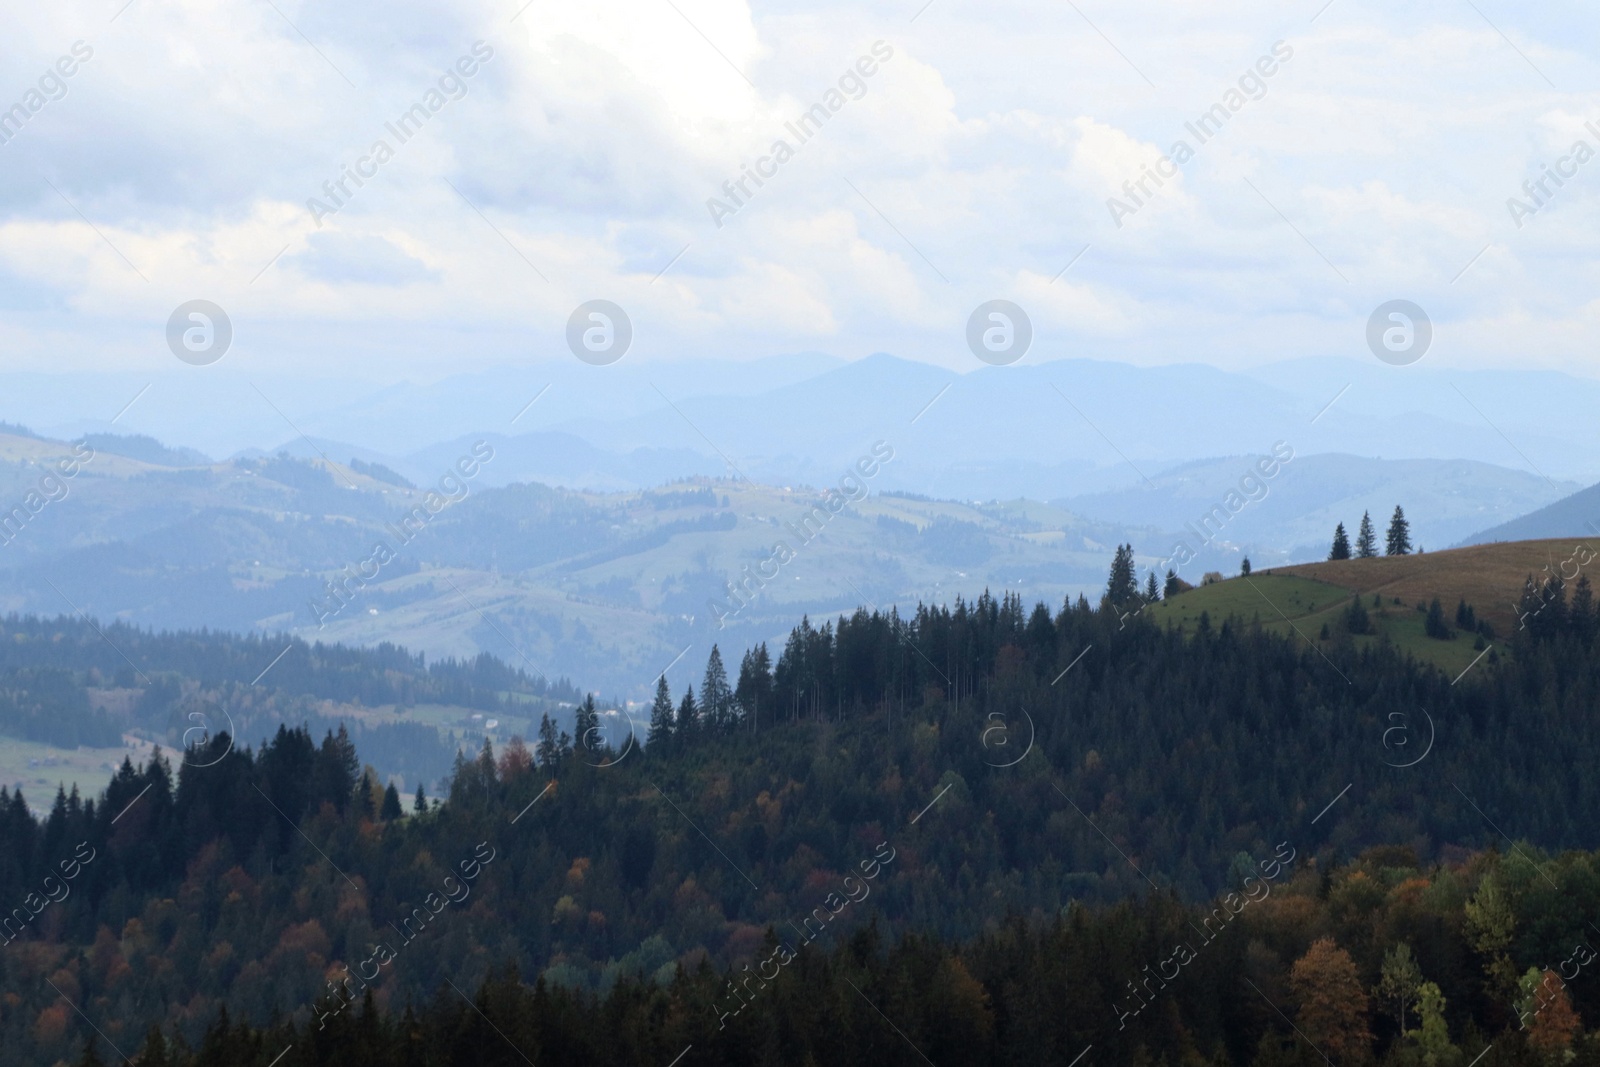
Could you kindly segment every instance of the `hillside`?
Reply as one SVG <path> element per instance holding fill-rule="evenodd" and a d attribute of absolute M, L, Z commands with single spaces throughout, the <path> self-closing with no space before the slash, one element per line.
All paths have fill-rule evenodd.
<path fill-rule="evenodd" d="M 158 628 L 220 627 L 366 645 L 394 642 L 437 656 L 472 657 L 485 650 L 532 673 L 569 673 L 618 696 L 647 700 L 655 677 L 689 646 L 702 658 L 714 641 L 737 648 L 782 634 L 797 616 L 844 611 L 858 603 L 914 605 L 1010 587 L 1054 602 L 1100 585 L 1110 546 L 1127 537 L 1155 544 L 1153 531 L 1086 519 L 1066 509 L 1030 502 L 947 501 L 883 492 L 880 483 L 901 459 L 892 444 L 866 442 L 818 488 L 703 478 L 644 491 L 584 492 L 534 484 L 487 485 L 505 455 L 488 441 L 462 441 L 409 489 L 367 465 L 269 455 L 169 468 L 99 449 L 62 483 L 40 484 L 74 449 L 65 443 L 0 433 L 0 500 L 39 499 L 39 511 L 18 515 L 0 545 L 0 611 L 55 613 L 72 610 Z M 747 566 L 753 574 L 741 608 L 728 591 Z M 857 498 L 822 512 L 829 493 Z M 792 560 L 772 560 L 779 540 L 795 552 Z M 853 473 L 863 461 L 875 474 Z"/>
<path fill-rule="evenodd" d="M 279 635 L 242 637 L 213 631 L 157 633 L 75 617 L 39 617 L 0 616 L 0 783 L 42 806 L 59 787 L 92 795 L 123 759 L 148 760 L 157 746 L 170 753 L 227 733 L 241 745 L 259 746 L 281 726 L 305 727 L 320 737 L 330 731 L 347 731 L 381 780 L 413 792 L 419 784 L 436 793 L 459 748 L 534 733 L 535 718 L 549 713 L 570 725 L 572 706 L 582 697 L 568 682 L 532 677 L 485 654 L 469 661 L 427 660 L 390 644 L 369 650 L 300 641 Z"/>
<path fill-rule="evenodd" d="M 1357 647 L 1385 640 L 1454 676 L 1474 662 L 1489 642 L 1478 642 L 1472 632 L 1460 632 L 1454 617 L 1463 599 L 1473 610 L 1476 620 L 1487 623 L 1497 649 L 1508 649 L 1508 640 L 1519 628 L 1518 604 L 1528 576 L 1542 581 L 1548 567 L 1555 574 L 1566 560 L 1568 577 L 1576 579 L 1575 542 L 1566 539 L 1495 544 L 1394 557 L 1332 561 L 1274 568 L 1187 591 L 1150 609 L 1153 619 L 1192 631 L 1203 612 L 1216 623 L 1225 618 L 1260 619 L 1263 626 L 1276 632 L 1300 636 L 1326 645 L 1342 638 L 1343 617 L 1353 596 L 1360 594 L 1374 632 L 1352 638 Z M 1420 605 L 1426 607 L 1437 596 L 1455 636 L 1451 641 L 1428 638 Z"/>
<path fill-rule="evenodd" d="M 61 797 L 42 826 L 0 788 L 0 898 L 21 899 L 80 841 L 83 876 L 0 960 L 12 996 L 0 1016 L 0 1064 L 57 1063 L 100 1037 L 134 1050 L 154 1025 L 200 1054 L 179 1063 L 266 1067 L 289 1046 L 292 1067 L 331 1067 L 337 1039 L 417 1041 L 419 1015 L 437 1046 L 400 1052 L 399 1065 L 518 1062 L 471 1019 L 498 1019 L 552 1063 L 637 1062 L 663 1030 L 733 1063 L 803 1061 L 752 1057 L 747 1042 L 774 1040 L 765 1006 L 747 1013 L 723 990 L 802 926 L 827 932 L 796 964 L 805 981 L 770 990 L 778 1016 L 823 995 L 846 998 L 794 1018 L 809 1036 L 875 1019 L 821 971 L 825 958 L 897 1009 L 920 1038 L 967 1042 L 967 1063 L 1013 1063 L 1023 1034 L 1060 1062 L 1077 1054 L 1041 1020 L 1070 1020 L 1072 1048 L 1101 1041 L 1097 1064 L 1153 1063 L 1139 1048 L 1244 1048 L 1221 1062 L 1281 1063 L 1294 1033 L 1232 987 L 1247 980 L 1276 996 L 1316 938 L 1333 933 L 1358 960 L 1365 989 L 1397 939 L 1412 941 L 1427 973 L 1457 997 L 1451 1029 L 1474 1049 L 1510 1025 L 1498 964 L 1485 983 L 1460 919 L 1472 893 L 1513 931 L 1498 947 L 1523 968 L 1570 944 L 1595 899 L 1591 858 L 1556 850 L 1594 848 L 1600 784 L 1582 770 L 1600 760 L 1585 701 L 1600 679 L 1592 606 L 1515 640 L 1525 646 L 1460 684 L 1383 646 L 1307 649 L 1301 640 L 1225 622 L 1190 636 L 1083 604 L 1054 613 L 1007 595 L 897 619 L 866 611 L 793 630 L 774 659 L 750 658 L 725 677 L 709 662 L 697 700 L 663 691 L 645 750 L 571 743 L 492 746 L 456 764 L 444 804 L 417 811 L 374 790 L 349 742 L 288 727 L 248 750 L 215 735 L 177 761 L 125 765 L 97 798 Z M 1294 887 L 1267 927 L 1221 941 L 1132 1041 L 1119 1035 L 1144 1002 L 1115 1007 L 1141 963 L 1169 954 L 1193 904 L 1239 889 Z M 1450 731 L 1418 767 L 1393 761 L 1394 714 L 1423 708 Z M 334 691 L 380 680 L 325 656 L 288 671 L 284 685 Z M 251 646 L 191 636 L 170 646 L 222 664 Z M 860 1029 L 877 1063 L 913 1062 L 891 1033 Z M 629 1028 L 623 1052 L 591 1050 L 601 1018 Z M 1051 956 L 1034 1010 L 1021 976 Z M 1507 859 L 1462 851 L 1501 845 L 1498 826 L 1517 836 Z M 932 998 L 928 1014 L 889 993 L 896 984 Z M 110 657 L 80 635 L 58 655 Z M 822 1063 L 861 1063 L 824 1039 Z M 46 978 L 95 1019 L 83 1027 Z M 462 999 L 486 981 L 492 989 L 463 1017 Z M 988 1017 L 998 1003 L 1036 1022 Z M 1212 1010 L 1219 996 L 1249 1008 Z M 1199 1029 L 1178 1025 L 1180 1002 Z"/>
<path fill-rule="evenodd" d="M 1568 537 L 1583 538 L 1600 535 L 1600 484 L 1586 488 L 1513 520 L 1479 531 L 1464 540 L 1464 544 L 1471 545 L 1502 541 Z"/>
<path fill-rule="evenodd" d="M 76 446 L 0 432 L 0 501 L 36 501 L 0 528 L 0 611 L 90 614 L 158 628 L 215 627 L 366 645 L 394 642 L 436 656 L 471 657 L 485 651 L 532 672 L 565 672 L 620 698 L 647 701 L 655 677 L 688 649 L 703 657 L 712 643 L 736 649 L 782 635 L 797 617 L 874 606 L 944 603 L 1002 588 L 1052 603 L 1101 589 L 1112 545 L 1130 540 L 1152 555 L 1180 536 L 1163 528 L 1195 517 L 1237 482 L 1247 458 L 1211 461 L 1157 476 L 1159 487 L 1047 504 L 1018 499 L 942 500 L 892 490 L 899 469 L 919 454 L 899 441 L 865 441 L 822 473 L 816 486 L 702 477 L 645 490 L 587 491 L 505 481 L 549 436 L 468 438 L 427 452 L 427 463 L 395 472 L 348 453 L 253 455 L 217 462 L 143 438 L 95 436 L 72 478 L 45 482 Z M 1285 465 L 1266 498 L 1244 509 L 1199 558 L 1199 567 L 1232 570 L 1241 551 L 1282 534 L 1309 539 L 1326 521 L 1320 500 L 1388 499 L 1400 490 L 1428 503 L 1417 530 L 1461 531 L 1548 498 L 1549 485 L 1518 472 L 1463 461 L 1361 461 L 1347 472 L 1336 457 L 1302 456 Z M 1250 551 L 1262 567 L 1293 556 Z M 814 511 L 832 492 L 839 510 Z M 774 559 L 780 541 L 794 557 Z M 728 583 L 746 583 L 737 601 Z M 865 460 L 874 474 L 851 474 Z"/>

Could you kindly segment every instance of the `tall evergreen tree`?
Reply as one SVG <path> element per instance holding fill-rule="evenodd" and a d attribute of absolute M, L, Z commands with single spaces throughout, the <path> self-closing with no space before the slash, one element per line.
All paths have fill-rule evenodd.
<path fill-rule="evenodd" d="M 1455 635 L 1450 632 L 1450 627 L 1444 624 L 1444 605 L 1440 604 L 1438 597 L 1434 597 L 1432 602 L 1428 606 L 1428 615 L 1423 621 L 1422 628 L 1424 633 L 1441 641 L 1447 641 Z"/>
<path fill-rule="evenodd" d="M 1339 522 L 1336 527 L 1328 560 L 1343 560 L 1351 558 L 1351 546 L 1343 524 Z"/>
<path fill-rule="evenodd" d="M 673 714 L 673 705 L 669 687 L 664 672 L 659 678 L 651 713 L 647 737 L 647 745 L 652 749 L 656 749 L 659 744 L 669 741 L 674 731 Z"/>
<path fill-rule="evenodd" d="M 538 731 L 538 741 L 535 748 L 535 758 L 541 768 L 549 769 L 558 761 L 560 753 L 555 724 L 548 714 L 543 713 Z"/>
<path fill-rule="evenodd" d="M 1117 546 L 1110 572 L 1106 594 L 1106 599 L 1112 607 L 1120 608 L 1136 600 L 1138 596 L 1138 588 L 1131 544 Z"/>
<path fill-rule="evenodd" d="M 139 1067 L 170 1067 L 167 1043 L 159 1027 L 153 1025 L 149 1030 L 138 1060 Z"/>
<path fill-rule="evenodd" d="M 1163 597 L 1168 599 L 1182 592 L 1189 587 L 1177 574 L 1174 569 L 1169 568 L 1166 575 L 1163 588 Z"/>
<path fill-rule="evenodd" d="M 361 765 L 354 745 L 343 722 L 336 732 L 328 732 L 315 758 L 312 769 L 312 802 L 313 808 L 326 800 L 342 813 L 348 805 L 361 773 Z"/>
<path fill-rule="evenodd" d="M 701 725 L 699 707 L 696 701 L 692 685 L 689 685 L 680 703 L 677 711 L 675 729 L 679 736 L 690 737 L 697 733 Z"/>
<path fill-rule="evenodd" d="M 1377 555 L 1374 527 L 1370 518 L 1370 513 L 1364 511 L 1362 520 L 1358 530 L 1356 545 L 1356 557 L 1361 558 L 1371 558 Z"/>
<path fill-rule="evenodd" d="M 1154 603 L 1160 600 L 1160 594 L 1156 577 L 1154 570 L 1149 572 L 1145 589 L 1143 596 L 1147 603 Z"/>
<path fill-rule="evenodd" d="M 1387 531 L 1385 555 L 1398 556 L 1409 554 L 1412 548 L 1409 533 L 1409 525 L 1404 516 L 1402 508 L 1397 505 Z"/>
<path fill-rule="evenodd" d="M 390 821 L 399 819 L 403 816 L 403 812 L 398 791 L 394 783 L 390 782 L 385 789 L 380 813 L 380 817 L 385 821 Z"/>
<path fill-rule="evenodd" d="M 1569 624 L 1582 642 L 1587 643 L 1594 633 L 1595 621 L 1594 598 L 1588 578 L 1584 575 L 1579 577 L 1575 585 L 1572 599 L 1568 610 Z"/>
<path fill-rule="evenodd" d="M 423 785 L 419 782 L 413 802 L 413 812 L 417 814 L 421 814 L 427 811 L 428 802 Z"/>
<path fill-rule="evenodd" d="M 597 754 L 606 747 L 600 724 L 600 718 L 593 694 L 587 694 L 575 710 L 574 745 L 578 751 L 588 754 Z"/>
<path fill-rule="evenodd" d="M 708 727 L 713 730 L 722 730 L 730 725 L 733 717 L 733 700 L 719 648 L 714 644 L 709 656 L 704 675 L 700 699 L 702 715 Z"/>
<path fill-rule="evenodd" d="M 741 717 L 759 726 L 761 711 L 771 709 L 773 688 L 772 669 L 769 654 L 764 641 L 745 653 L 741 661 L 739 676 L 734 695 Z"/>

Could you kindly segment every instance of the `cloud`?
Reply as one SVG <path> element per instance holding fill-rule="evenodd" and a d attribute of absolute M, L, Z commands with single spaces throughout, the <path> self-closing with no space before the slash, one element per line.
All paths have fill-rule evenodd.
<path fill-rule="evenodd" d="M 344 283 L 398 287 L 425 281 L 436 281 L 441 276 L 420 259 L 407 253 L 389 239 L 370 235 L 351 235 L 335 232 L 319 232 L 309 236 L 306 251 L 285 258 L 283 266 L 297 270 L 306 278 L 334 285 Z"/>
<path fill-rule="evenodd" d="M 204 295 L 256 327 L 312 341 L 279 354 L 284 365 L 380 377 L 438 366 L 431 330 L 469 326 L 509 340 L 460 356 L 483 364 L 559 348 L 566 317 L 580 301 L 604 296 L 631 309 L 644 353 L 742 356 L 823 346 L 849 356 L 880 349 L 966 367 L 961 331 L 970 309 L 993 297 L 1039 302 L 1037 318 L 1073 335 L 1115 339 L 1120 358 L 1243 365 L 1288 355 L 1345 352 L 1377 302 L 1403 296 L 1431 309 L 1450 358 L 1482 365 L 1536 362 L 1585 372 L 1596 275 L 1580 236 L 1600 215 L 1600 164 L 1586 169 L 1520 231 L 1506 217 L 1505 199 L 1600 115 L 1600 70 L 1574 43 L 1600 27 L 1584 7 L 1493 13 L 1514 48 L 1468 6 L 1411 10 L 1340 0 L 1318 16 L 1256 0 L 1050 9 L 1001 0 L 983 9 L 937 0 L 911 23 L 904 4 L 760 6 L 737 0 L 607 0 L 555 7 L 472 0 L 243 5 L 197 0 L 132 5 L 113 23 L 81 0 L 18 11 L 0 100 L 15 100 L 80 39 L 95 55 L 0 154 L 0 263 L 40 297 L 7 324 L 8 360 L 27 367 L 161 366 L 162 346 L 148 344 L 176 303 Z M 480 40 L 496 57 L 320 229 L 305 205 Z M 1168 152 L 1192 121 L 1281 39 L 1295 58 L 1120 229 L 1105 204 Z M 719 230 L 705 204 L 878 43 L 894 51 L 854 98 Z M 1085 245 L 1093 249 L 1059 282 L 1048 281 Z M 351 355 L 377 345 L 390 355 L 378 363 Z"/>

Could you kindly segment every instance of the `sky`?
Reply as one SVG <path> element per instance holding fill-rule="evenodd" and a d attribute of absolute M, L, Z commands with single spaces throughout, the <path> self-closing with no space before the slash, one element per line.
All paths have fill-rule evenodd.
<path fill-rule="evenodd" d="M 33 372 L 159 372 L 175 366 L 167 325 L 180 305 L 206 299 L 224 310 L 233 335 L 224 360 L 247 372 L 412 382 L 507 364 L 569 359 L 567 328 L 579 304 L 604 299 L 622 308 L 633 331 L 628 360 L 745 359 L 807 351 L 854 359 L 880 350 L 962 371 L 981 367 L 966 338 L 973 310 L 994 299 L 1022 307 L 1033 329 L 1029 360 L 1089 357 L 1152 365 L 1193 361 L 1233 370 L 1308 355 L 1369 359 L 1367 325 L 1380 304 L 1410 300 L 1431 320 L 1430 367 L 1555 369 L 1593 378 L 1600 275 L 1591 252 L 1600 209 L 1599 17 L 1573 2 L 1515 5 L 1504 0 L 1112 3 L 1108 0 L 745 4 L 736 0 L 449 1 L 64 0 L 12 8 L 0 54 L 0 109 L 18 105 L 0 143 L 0 368 Z M 790 127 L 821 104 L 804 140 Z"/>

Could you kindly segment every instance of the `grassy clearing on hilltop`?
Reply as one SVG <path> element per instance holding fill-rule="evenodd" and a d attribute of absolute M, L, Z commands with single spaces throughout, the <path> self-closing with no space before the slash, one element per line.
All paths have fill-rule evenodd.
<path fill-rule="evenodd" d="M 1530 573 L 1539 581 L 1547 565 L 1556 572 L 1582 542 L 1574 540 L 1543 540 L 1491 544 L 1431 553 L 1322 562 L 1283 567 L 1193 589 L 1151 609 L 1156 620 L 1193 632 L 1203 611 L 1216 626 L 1225 618 L 1259 619 L 1264 627 L 1323 644 L 1342 638 L 1343 619 L 1353 596 L 1360 594 L 1374 633 L 1350 637 L 1358 647 L 1384 640 L 1453 676 L 1467 668 L 1478 655 L 1473 634 L 1454 626 L 1456 605 L 1464 598 L 1481 620 L 1489 621 L 1496 635 L 1488 644 L 1503 652 L 1519 621 L 1514 606 Z M 1425 632 L 1424 607 L 1436 596 L 1455 635 L 1452 641 L 1429 638 Z"/>

